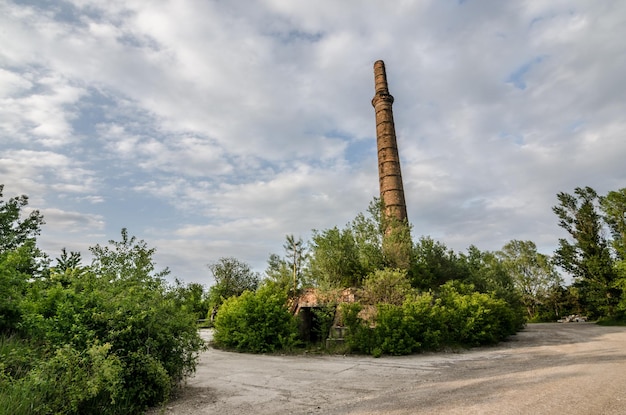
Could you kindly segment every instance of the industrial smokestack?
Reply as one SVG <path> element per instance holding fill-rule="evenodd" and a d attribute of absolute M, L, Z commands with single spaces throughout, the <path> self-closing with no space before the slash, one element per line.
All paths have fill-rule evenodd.
<path fill-rule="evenodd" d="M 372 100 L 372 104 L 375 110 L 379 174 L 380 197 L 385 209 L 384 213 L 389 222 L 396 220 L 401 223 L 408 223 L 407 212 L 402 180 L 399 156 L 392 109 L 394 98 L 389 92 L 384 62 L 379 59 L 374 65 L 375 87 L 375 95 Z"/>

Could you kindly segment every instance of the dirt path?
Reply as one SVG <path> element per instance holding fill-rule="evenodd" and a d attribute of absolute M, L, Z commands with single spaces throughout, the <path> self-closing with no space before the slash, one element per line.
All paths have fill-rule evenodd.
<path fill-rule="evenodd" d="M 601 327 L 591 323 L 531 324 L 522 332 L 496 347 L 475 349 L 459 353 L 433 353 L 402 357 L 324 356 L 271 356 L 230 353 L 212 349 L 203 354 L 196 375 L 188 381 L 188 386 L 180 398 L 152 414 L 175 415 L 218 414 L 222 415 L 305 414 L 541 414 L 597 415 L 626 414 L 626 327 Z"/>

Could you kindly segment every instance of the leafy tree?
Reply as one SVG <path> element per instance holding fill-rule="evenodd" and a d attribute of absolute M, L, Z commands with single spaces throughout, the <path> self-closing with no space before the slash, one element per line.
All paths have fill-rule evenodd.
<path fill-rule="evenodd" d="M 347 228 L 343 230 L 336 227 L 321 232 L 313 230 L 311 251 L 310 270 L 313 278 L 319 286 L 329 288 L 355 286 L 359 286 L 364 275 L 359 259 L 358 249 L 351 229 Z"/>
<path fill-rule="evenodd" d="M 29 240 L 35 240 L 36 236 L 40 234 L 41 226 L 45 223 L 43 217 L 38 210 L 34 210 L 22 219 L 23 210 L 28 204 L 28 197 L 24 195 L 11 198 L 7 201 L 2 200 L 4 185 L 0 183 L 0 254 L 14 249 L 24 244 Z"/>
<path fill-rule="evenodd" d="M 29 285 L 28 281 L 41 276 L 45 271 L 47 263 L 46 257 L 36 246 L 36 237 L 40 232 L 40 227 L 44 223 L 43 216 L 36 210 L 25 216 L 24 211 L 28 204 L 28 197 L 24 195 L 12 198 L 7 201 L 2 199 L 4 186 L 0 184 L 0 334 L 15 331 L 21 319 L 21 312 L 20 305 Z"/>
<path fill-rule="evenodd" d="M 186 285 L 177 279 L 175 279 L 174 292 L 177 299 L 181 307 L 194 315 L 198 319 L 203 319 L 207 317 L 209 310 L 209 306 L 208 293 L 200 283 L 190 283 Z"/>
<path fill-rule="evenodd" d="M 369 304 L 375 304 L 380 303 L 400 305 L 403 303 L 407 295 L 412 291 L 411 284 L 407 276 L 407 272 L 402 270 L 387 269 L 377 270 L 367 276 L 364 281 L 363 288 L 363 300 Z"/>
<path fill-rule="evenodd" d="M 350 225 L 357 249 L 358 260 L 363 271 L 363 273 L 368 274 L 374 271 L 385 267 L 385 261 L 382 244 L 384 232 L 381 213 L 382 205 L 379 199 L 375 198 L 369 205 L 367 211 L 369 215 L 359 213 Z"/>
<path fill-rule="evenodd" d="M 33 242 L 29 241 L 21 246 L 0 255 L 0 335 L 7 334 L 17 331 L 19 324 L 22 319 L 22 302 L 29 286 L 28 282 L 32 275 L 23 271 L 33 259 Z"/>
<path fill-rule="evenodd" d="M 89 248 L 93 256 L 92 269 L 98 274 L 114 280 L 132 280 L 140 282 L 144 281 L 149 284 L 154 282 L 161 283 L 164 278 L 171 272 L 166 268 L 158 272 L 155 271 L 155 264 L 153 258 L 156 248 L 148 248 L 147 243 L 141 239 L 139 242 L 135 236 L 129 236 L 127 228 L 121 230 L 121 241 L 109 240 L 109 246 L 102 246 L 98 244 Z"/>
<path fill-rule="evenodd" d="M 462 266 L 456 254 L 442 243 L 435 241 L 429 237 L 421 237 L 413 250 L 413 265 L 411 271 L 412 286 L 424 289 L 434 288 L 439 286 L 450 280 L 463 278 L 465 270 Z"/>
<path fill-rule="evenodd" d="M 257 272 L 253 272 L 248 264 L 233 257 L 221 257 L 218 261 L 208 265 L 213 275 L 215 281 L 214 285 L 210 287 L 208 297 L 210 307 L 216 310 L 227 298 L 240 295 L 245 291 L 255 291 L 259 285 L 260 281 L 260 277 Z"/>
<path fill-rule="evenodd" d="M 71 251 L 69 256 L 65 248 L 63 248 L 60 257 L 56 258 L 56 265 L 51 268 L 49 278 L 49 282 L 54 283 L 59 283 L 66 287 L 74 280 L 89 271 L 89 267 L 82 265 L 82 256 L 80 252 Z"/>
<path fill-rule="evenodd" d="M 599 198 L 600 203 L 600 207 L 604 214 L 603 219 L 609 227 L 612 235 L 612 246 L 617 258 L 622 261 L 626 260 L 626 187 L 617 191 L 611 191 L 605 196 Z"/>
<path fill-rule="evenodd" d="M 562 280 L 560 276 L 556 271 L 550 257 L 537 252 L 535 243 L 531 241 L 512 240 L 503 247 L 497 254 L 502 261 L 505 269 L 513 279 L 515 287 L 521 294 L 521 300 L 527 311 L 529 320 L 536 318 L 538 310 L 542 305 L 546 305 L 550 308 L 555 308 L 546 303 L 558 300 L 552 297 L 556 288 L 561 286 Z"/>
<path fill-rule="evenodd" d="M 292 272 L 287 261 L 282 258 L 277 254 L 271 254 L 268 260 L 268 264 L 265 273 L 267 277 L 263 283 L 271 285 L 277 290 L 287 293 L 289 292 L 292 286 Z"/>
<path fill-rule="evenodd" d="M 615 279 L 613 283 L 613 288 L 621 291 L 621 297 L 617 307 L 622 319 L 626 316 L 626 187 L 617 191 L 611 191 L 604 197 L 600 197 L 600 206 L 604 214 L 604 219 L 611 232 L 612 238 L 612 246 L 615 257 L 614 267 L 615 275 Z"/>
<path fill-rule="evenodd" d="M 384 229 L 382 244 L 384 259 L 385 263 L 388 267 L 407 270 L 411 267 L 412 261 L 412 252 L 411 225 L 406 221 L 401 221 L 394 217 L 383 217 L 382 221 Z"/>
<path fill-rule="evenodd" d="M 620 291 L 614 287 L 616 275 L 610 249 L 610 244 L 604 236 L 602 218 L 597 209 L 598 199 L 597 193 L 591 187 L 575 188 L 574 195 L 562 192 L 557 195 L 560 204 L 552 208 L 559 219 L 559 225 L 569 233 L 573 240 L 559 239 L 559 246 L 554 255 L 556 263 L 573 276 L 580 291 L 582 303 L 592 315 L 598 316 L 602 315 L 613 316 L 619 297 Z"/>
<path fill-rule="evenodd" d="M 62 251 L 60 257 L 56 259 L 57 263 L 55 267 L 56 271 L 61 271 L 61 272 L 77 268 L 79 267 L 82 261 L 82 257 L 80 252 L 71 251 L 69 255 L 68 254 L 66 248 L 62 248 Z"/>
<path fill-rule="evenodd" d="M 467 252 L 459 255 L 460 269 L 464 269 L 459 280 L 466 284 L 472 285 L 479 293 L 487 293 L 492 292 L 496 293 L 497 297 L 504 299 L 510 304 L 519 304 L 519 296 L 512 278 L 503 265 L 501 261 L 494 252 L 480 250 L 473 245 L 468 248 Z"/>

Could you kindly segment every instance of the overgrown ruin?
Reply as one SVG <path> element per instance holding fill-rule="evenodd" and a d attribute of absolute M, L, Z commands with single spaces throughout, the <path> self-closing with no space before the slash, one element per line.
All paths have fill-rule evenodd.
<path fill-rule="evenodd" d="M 394 97 L 389 93 L 385 65 L 381 59 L 374 63 L 375 93 L 371 103 L 375 110 L 380 194 L 382 222 L 384 230 L 383 243 L 382 247 L 387 266 L 394 268 L 409 269 L 412 246 L 401 172 L 399 154 L 392 108 Z M 355 302 L 357 298 L 355 290 L 347 288 L 338 292 L 321 294 L 317 289 L 307 289 L 290 305 L 292 313 L 299 316 L 301 335 L 309 341 L 320 341 L 316 334 L 319 329 L 314 310 L 330 305 Z M 332 324 L 327 342 L 342 342 L 345 328 L 336 319 Z"/>

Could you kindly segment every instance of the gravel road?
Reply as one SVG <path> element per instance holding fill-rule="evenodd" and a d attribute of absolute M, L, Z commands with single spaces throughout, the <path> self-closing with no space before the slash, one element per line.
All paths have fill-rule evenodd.
<path fill-rule="evenodd" d="M 287 356 L 238 354 L 211 349 L 202 354 L 196 375 L 188 380 L 186 387 L 179 398 L 151 414 L 174 415 L 218 414 L 222 415 L 307 414 L 348 414 L 355 415 L 378 414 L 538 414 L 601 415 L 626 414 L 626 327 L 602 327 L 591 323 L 529 324 L 526 329 L 497 346 L 450 353 L 427 353 L 413 356 L 376 358 L 361 356 Z"/>

